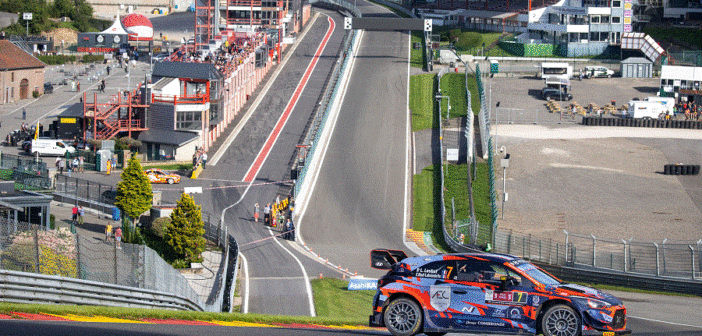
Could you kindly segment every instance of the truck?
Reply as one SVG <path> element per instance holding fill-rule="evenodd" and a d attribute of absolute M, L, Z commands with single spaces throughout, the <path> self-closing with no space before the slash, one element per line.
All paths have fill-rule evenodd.
<path fill-rule="evenodd" d="M 668 113 L 672 116 L 674 111 L 668 109 L 665 104 L 661 104 L 660 102 L 650 101 L 630 101 L 626 117 L 635 118 L 647 118 L 656 119 Z"/>
<path fill-rule="evenodd" d="M 562 78 L 569 79 L 573 76 L 573 66 L 568 63 L 562 62 L 543 62 L 541 65 L 541 71 L 540 76 L 543 80 L 549 77 L 558 77 Z"/>

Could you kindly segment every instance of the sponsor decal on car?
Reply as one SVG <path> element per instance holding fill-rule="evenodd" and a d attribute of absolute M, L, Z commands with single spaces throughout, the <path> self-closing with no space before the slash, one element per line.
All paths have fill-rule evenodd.
<path fill-rule="evenodd" d="M 435 310 L 440 311 L 445 311 L 450 306 L 451 298 L 451 286 L 430 286 L 430 302 L 432 306 Z"/>
<path fill-rule="evenodd" d="M 489 303 L 508 304 L 517 304 L 521 305 L 526 304 L 529 296 L 526 292 L 501 292 L 490 290 L 486 290 L 485 295 L 485 301 Z"/>

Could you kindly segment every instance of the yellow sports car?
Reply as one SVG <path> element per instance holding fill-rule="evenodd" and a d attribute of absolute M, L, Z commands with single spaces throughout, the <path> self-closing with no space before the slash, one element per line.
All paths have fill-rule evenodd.
<path fill-rule="evenodd" d="M 160 169 L 151 168 L 153 169 L 148 169 L 143 172 L 147 177 L 151 183 L 169 183 L 167 184 L 180 183 L 181 179 L 179 175 L 173 174 L 168 173 Z"/>

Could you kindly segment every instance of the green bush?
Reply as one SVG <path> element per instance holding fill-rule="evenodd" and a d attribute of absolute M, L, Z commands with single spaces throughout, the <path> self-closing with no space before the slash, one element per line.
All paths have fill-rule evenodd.
<path fill-rule="evenodd" d="M 32 93 L 33 98 L 38 98 L 40 95 L 39 91 L 35 90 Z"/>
<path fill-rule="evenodd" d="M 50 214 L 50 227 L 52 230 L 55 229 L 55 224 L 56 218 L 54 214 Z"/>
<path fill-rule="evenodd" d="M 458 40 L 455 44 L 456 50 L 463 51 L 480 46 L 482 42 L 482 37 L 479 33 L 473 32 L 465 32 L 459 35 Z"/>
<path fill-rule="evenodd" d="M 171 266 L 176 269 L 180 269 L 189 268 L 191 263 L 186 260 L 182 259 L 177 259 L 172 262 L 171 261 Z"/>
<path fill-rule="evenodd" d="M 98 62 L 102 62 L 104 59 L 104 55 L 83 55 L 82 58 L 82 62 L 85 63 Z"/>
<path fill-rule="evenodd" d="M 163 239 L 165 230 L 171 225 L 171 221 L 172 221 L 170 217 L 161 217 L 154 220 L 153 221 L 151 225 L 151 232 L 156 236 Z"/>
<path fill-rule="evenodd" d="M 37 59 L 38 58 L 43 62 L 49 65 L 58 65 L 75 62 L 77 56 L 73 55 L 37 55 Z"/>

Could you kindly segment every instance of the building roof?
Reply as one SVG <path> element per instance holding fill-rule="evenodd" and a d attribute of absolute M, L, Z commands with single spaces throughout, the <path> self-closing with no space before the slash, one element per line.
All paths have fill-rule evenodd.
<path fill-rule="evenodd" d="M 625 64 L 642 64 L 640 63 L 650 64 L 653 62 L 643 57 L 630 57 L 626 59 L 621 61 L 620 63 Z"/>
<path fill-rule="evenodd" d="M 213 80 L 217 80 L 222 78 L 221 73 L 216 69 L 212 63 L 177 62 L 160 62 L 155 64 L 152 74 L 153 79 L 154 77 L 187 78 Z"/>
<path fill-rule="evenodd" d="M 83 116 L 83 104 L 81 103 L 75 103 L 71 105 L 65 105 L 61 106 L 66 108 L 55 117 L 57 117 L 61 118 L 62 117 L 78 117 L 82 118 Z"/>
<path fill-rule="evenodd" d="M 170 130 L 166 130 L 150 129 L 150 130 L 143 132 L 139 135 L 138 140 L 144 142 L 164 144 L 170 145 L 181 146 L 198 138 L 197 133 L 178 131 Z"/>
<path fill-rule="evenodd" d="M 675 66 L 667 65 L 663 65 L 661 71 L 661 79 L 685 80 L 702 81 L 702 67 Z"/>
<path fill-rule="evenodd" d="M 0 70 L 16 70 L 38 68 L 43 68 L 47 65 L 32 55 L 26 52 L 12 43 L 8 40 L 0 40 Z"/>

